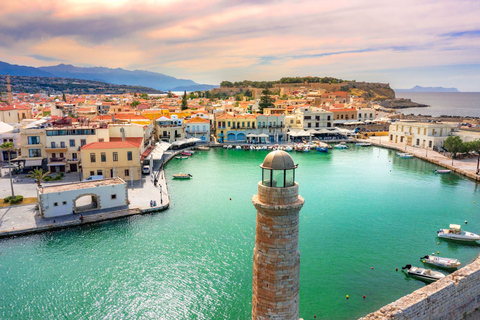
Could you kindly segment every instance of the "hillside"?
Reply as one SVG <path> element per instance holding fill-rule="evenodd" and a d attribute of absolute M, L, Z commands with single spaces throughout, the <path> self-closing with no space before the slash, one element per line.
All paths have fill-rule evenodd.
<path fill-rule="evenodd" d="M 6 75 L 48 77 L 68 78 L 86 80 L 106 82 L 112 84 L 150 87 L 159 90 L 184 90 L 184 88 L 190 88 L 187 90 L 205 90 L 205 88 L 211 89 L 216 86 L 199 84 L 191 80 L 185 79 L 180 79 L 159 73 L 141 70 L 136 70 L 132 71 L 119 68 L 92 67 L 88 68 L 78 67 L 67 64 L 60 64 L 55 66 L 41 67 L 37 68 L 17 65 L 0 62 L 0 74 Z"/>

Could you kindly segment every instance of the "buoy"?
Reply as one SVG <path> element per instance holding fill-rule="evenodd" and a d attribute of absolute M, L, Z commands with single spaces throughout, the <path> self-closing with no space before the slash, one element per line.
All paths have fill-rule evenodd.
<path fill-rule="evenodd" d="M 468 224 L 468 222 L 469 221 L 465 220 L 465 224 Z"/>
<path fill-rule="evenodd" d="M 424 263 L 425 263 L 425 260 L 421 261 Z"/>
<path fill-rule="evenodd" d="M 314 315 L 314 318 L 316 318 L 316 315 Z"/>
<path fill-rule="evenodd" d="M 396 271 L 398 271 L 398 268 L 396 268 Z"/>
<path fill-rule="evenodd" d="M 437 251 L 437 254 L 439 254 L 439 251 Z"/>
<path fill-rule="evenodd" d="M 441 244 L 439 243 L 441 242 L 437 242 L 437 245 Z"/>
<path fill-rule="evenodd" d="M 363 296 L 364 300 L 366 296 L 364 294 Z"/>
<path fill-rule="evenodd" d="M 474 204 L 477 202 L 473 201 Z"/>
<path fill-rule="evenodd" d="M 371 267 L 372 271 L 374 268 L 375 267 Z"/>
<path fill-rule="evenodd" d="M 346 299 L 349 299 L 349 295 L 346 295 Z"/>
<path fill-rule="evenodd" d="M 233 200 L 231 198 L 228 199 Z"/>

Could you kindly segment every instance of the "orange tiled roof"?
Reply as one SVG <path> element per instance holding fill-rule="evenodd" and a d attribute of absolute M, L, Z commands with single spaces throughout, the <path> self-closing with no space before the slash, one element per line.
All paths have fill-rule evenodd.
<path fill-rule="evenodd" d="M 126 137 L 125 140 L 126 141 L 130 142 L 134 144 L 138 147 L 140 146 L 143 141 L 143 138 L 141 137 Z M 111 137 L 110 140 L 110 142 L 121 142 L 122 140 L 122 138 L 120 137 Z"/>
<path fill-rule="evenodd" d="M 133 143 L 129 141 L 112 141 L 110 142 L 95 142 L 88 144 L 84 145 L 81 149 L 84 150 L 105 149 L 109 149 L 130 148 L 138 148 L 138 146 Z"/>

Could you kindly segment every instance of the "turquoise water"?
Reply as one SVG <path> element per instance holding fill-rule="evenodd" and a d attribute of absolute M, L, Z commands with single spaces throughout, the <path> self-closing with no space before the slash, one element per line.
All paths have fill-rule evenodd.
<path fill-rule="evenodd" d="M 0 241 L 0 319 L 32 318 L 185 319 L 251 319 L 252 265 L 256 212 L 251 202 L 261 176 L 260 164 L 268 152 L 217 149 L 196 154 L 189 160 L 173 160 L 165 167 L 172 204 L 170 209 L 164 212 L 78 228 Z M 398 269 L 406 264 L 421 265 L 419 257 L 439 251 L 441 256 L 458 258 L 466 265 L 480 253 L 480 246 L 459 244 L 442 241 L 437 245 L 436 229 L 468 220 L 467 231 L 480 232 L 479 208 L 480 202 L 480 189 L 478 185 L 457 175 L 432 175 L 435 166 L 417 159 L 399 159 L 393 151 L 376 148 L 360 148 L 352 146 L 347 150 L 334 150 L 328 154 L 314 153 L 292 153 L 295 163 L 300 164 L 295 175 L 306 203 L 300 213 L 300 244 L 301 258 L 300 317 L 309 319 L 355 319 L 375 310 L 423 286 L 422 282 L 406 278 Z M 171 174 L 179 172 L 192 173 L 193 179 L 186 181 L 171 180 Z"/>

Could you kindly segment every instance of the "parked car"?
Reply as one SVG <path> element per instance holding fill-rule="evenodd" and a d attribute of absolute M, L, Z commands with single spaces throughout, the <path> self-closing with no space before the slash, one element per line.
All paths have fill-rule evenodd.
<path fill-rule="evenodd" d="M 103 180 L 104 178 L 104 176 L 102 175 L 93 175 L 91 176 L 90 176 L 83 180 L 84 181 L 88 181 Z"/>
<path fill-rule="evenodd" d="M 150 167 L 148 166 L 143 166 L 142 171 L 143 174 L 149 174 L 150 172 Z"/>

